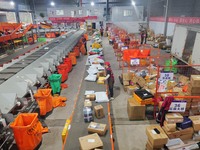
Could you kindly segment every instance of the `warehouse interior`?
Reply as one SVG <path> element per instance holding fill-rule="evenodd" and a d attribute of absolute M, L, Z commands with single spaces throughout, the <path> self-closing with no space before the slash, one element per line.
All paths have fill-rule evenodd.
<path fill-rule="evenodd" d="M 200 57 L 199 53 L 200 43 L 200 0 L 194 0 L 0 0 L 0 150 L 114 150 L 191 150 L 200 149 Z"/>

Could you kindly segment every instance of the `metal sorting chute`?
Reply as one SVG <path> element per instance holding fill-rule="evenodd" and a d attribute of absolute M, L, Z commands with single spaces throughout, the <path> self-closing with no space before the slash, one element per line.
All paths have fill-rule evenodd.
<path fill-rule="evenodd" d="M 43 86 L 47 81 L 47 76 L 49 76 L 56 71 L 56 66 L 60 64 L 76 44 L 79 40 L 84 32 L 82 29 L 74 33 L 69 32 L 65 38 L 60 37 L 55 39 L 47 45 L 42 47 L 37 50 L 31 52 L 22 56 L 15 60 L 12 60 L 11 64 L 5 64 L 0 72 L 0 109 L 4 113 L 8 113 L 16 104 L 16 98 L 22 99 L 31 91 L 35 90 L 35 85 L 39 83 Z M 59 44 L 54 42 L 59 40 Z M 48 45 L 49 49 L 46 48 Z"/>

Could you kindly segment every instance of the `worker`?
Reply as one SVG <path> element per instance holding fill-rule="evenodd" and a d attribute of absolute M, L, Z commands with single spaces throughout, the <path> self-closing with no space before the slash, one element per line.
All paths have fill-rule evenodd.
<path fill-rule="evenodd" d="M 105 62 L 104 65 L 105 65 L 106 73 L 107 77 L 106 75 L 105 81 L 106 79 L 108 83 L 109 92 L 110 100 L 113 100 L 114 99 L 113 95 L 114 96 L 113 90 L 114 86 L 114 76 L 109 62 Z"/>
<path fill-rule="evenodd" d="M 147 32 L 145 28 L 144 30 L 142 30 L 140 34 L 141 34 L 141 44 L 146 44 L 147 36 Z"/>
<path fill-rule="evenodd" d="M 102 26 L 100 30 L 101 37 L 103 37 L 104 28 L 103 30 Z"/>
<path fill-rule="evenodd" d="M 83 34 L 82 37 L 82 41 L 85 46 L 86 54 L 87 56 L 87 41 L 85 37 L 84 36 Z"/>

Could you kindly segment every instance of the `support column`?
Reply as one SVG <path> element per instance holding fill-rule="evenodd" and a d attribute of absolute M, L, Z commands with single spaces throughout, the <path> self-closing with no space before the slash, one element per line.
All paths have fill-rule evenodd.
<path fill-rule="evenodd" d="M 108 19 L 109 15 L 109 0 L 106 0 L 106 21 L 108 21 L 109 17 Z"/>
<path fill-rule="evenodd" d="M 169 0 L 166 0 L 165 11 L 165 18 L 164 31 L 164 36 L 168 35 L 167 34 L 167 30 L 168 18 L 168 12 L 169 4 Z"/>
<path fill-rule="evenodd" d="M 20 23 L 19 10 L 18 1 L 15 1 L 15 7 L 16 19 L 18 23 Z"/>

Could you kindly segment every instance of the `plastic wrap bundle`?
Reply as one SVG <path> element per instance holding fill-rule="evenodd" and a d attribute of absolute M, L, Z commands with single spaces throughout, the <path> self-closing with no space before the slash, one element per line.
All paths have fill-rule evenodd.
<path fill-rule="evenodd" d="M 84 107 L 83 109 L 84 119 L 85 122 L 89 122 L 93 121 L 93 113 L 92 108 L 88 107 Z"/>

